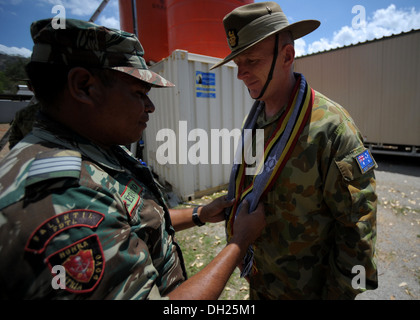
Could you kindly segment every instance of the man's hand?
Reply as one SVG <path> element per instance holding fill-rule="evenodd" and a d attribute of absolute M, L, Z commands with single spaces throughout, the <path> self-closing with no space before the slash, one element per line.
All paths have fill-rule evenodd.
<path fill-rule="evenodd" d="M 233 235 L 230 243 L 237 243 L 240 247 L 244 246 L 246 250 L 247 247 L 253 243 L 260 236 L 262 231 L 266 225 L 264 210 L 264 205 L 260 202 L 257 207 L 255 211 L 248 213 L 249 209 L 249 204 L 245 199 L 236 218 L 234 222 L 233 229 Z"/>
<path fill-rule="evenodd" d="M 224 220 L 224 210 L 228 207 L 232 206 L 234 202 L 234 199 L 233 199 L 229 201 L 227 200 L 227 196 L 222 196 L 218 198 L 217 198 L 210 203 L 202 207 L 202 208 L 198 210 L 198 214 L 199 218 L 202 222 L 207 222 L 214 223 L 219 222 Z"/>
<path fill-rule="evenodd" d="M 171 299 L 191 299 L 213 300 L 218 299 L 232 273 L 246 254 L 247 248 L 258 238 L 266 224 L 264 210 L 264 206 L 260 203 L 255 211 L 248 213 L 249 207 L 248 203 L 244 202 L 234 224 L 234 234 L 230 242 L 205 268 L 187 280 L 174 290 L 167 295 Z M 224 199 L 216 199 L 216 204 L 220 201 L 218 208 L 223 207 Z"/>
<path fill-rule="evenodd" d="M 224 211 L 226 207 L 233 206 L 234 200 L 228 201 L 226 196 L 222 196 L 217 198 L 210 203 L 198 209 L 197 213 L 200 220 L 205 223 L 208 222 L 214 223 L 219 222 L 224 220 Z M 196 226 L 192 220 L 192 216 L 193 208 L 187 208 L 185 209 L 169 209 L 170 214 L 171 216 L 172 224 L 176 231 L 179 231 Z"/>

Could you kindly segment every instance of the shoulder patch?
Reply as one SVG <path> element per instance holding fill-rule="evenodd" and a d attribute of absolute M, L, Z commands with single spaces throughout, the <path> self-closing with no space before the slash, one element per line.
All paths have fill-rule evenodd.
<path fill-rule="evenodd" d="M 365 150 L 361 153 L 355 156 L 356 161 L 362 173 L 363 174 L 370 170 L 370 169 L 378 167 L 370 152 L 367 148 L 366 150 Z"/>
<path fill-rule="evenodd" d="M 141 193 L 143 189 L 143 188 L 132 179 L 131 179 L 127 185 L 126 185 L 125 189 L 121 195 L 121 197 L 125 205 L 130 217 L 132 216 L 132 213 L 134 209 L 141 199 L 142 202 L 143 200 L 141 197 Z"/>
<path fill-rule="evenodd" d="M 25 247 L 26 251 L 37 253 L 42 253 L 47 245 L 53 237 L 65 230 L 75 227 L 87 227 L 92 229 L 97 227 L 104 220 L 104 214 L 91 210 L 71 210 L 52 217 L 41 224 L 31 235 Z"/>
<path fill-rule="evenodd" d="M 79 178 L 80 176 L 82 160 L 79 152 L 71 150 L 55 150 L 48 152 L 43 152 L 38 154 L 30 166 L 27 178 L 26 185 L 27 186 L 31 185 L 40 181 L 47 180 L 52 178 L 69 177 Z"/>
<path fill-rule="evenodd" d="M 53 266 L 60 266 L 64 268 L 65 272 L 65 290 L 74 293 L 84 293 L 93 291 L 99 283 L 103 275 L 105 265 L 104 254 L 98 236 L 94 234 L 78 241 L 52 254 L 45 259 L 54 277 Z"/>

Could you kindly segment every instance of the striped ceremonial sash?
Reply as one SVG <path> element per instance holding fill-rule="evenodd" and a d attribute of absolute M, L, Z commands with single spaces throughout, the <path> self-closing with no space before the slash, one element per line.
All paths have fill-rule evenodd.
<path fill-rule="evenodd" d="M 311 112 L 314 98 L 314 92 L 307 83 L 303 75 L 295 74 L 299 76 L 292 95 L 294 97 L 289 103 L 285 111 L 278 121 L 275 130 L 265 144 L 263 161 L 258 162 L 256 172 L 262 172 L 254 176 L 250 185 L 244 188 L 246 168 L 247 165 L 244 160 L 244 146 L 250 143 L 247 139 L 252 139 L 252 134 L 245 136 L 245 129 L 255 129 L 256 121 L 260 112 L 262 111 L 262 102 L 256 102 L 251 110 L 243 129 L 242 138 L 242 148 L 237 149 L 241 154 L 236 154 L 243 159 L 235 164 L 232 169 L 229 186 L 228 195 L 229 199 L 235 198 L 235 202 L 231 209 L 227 211 L 226 223 L 227 239 L 229 243 L 233 233 L 233 226 L 235 218 L 240 209 L 241 203 L 245 198 L 249 203 L 249 213 L 255 210 L 260 200 L 269 192 L 289 158 L 306 123 Z M 242 272 L 241 276 L 247 276 L 253 267 L 253 250 L 251 246 L 245 258 L 245 267 Z"/>

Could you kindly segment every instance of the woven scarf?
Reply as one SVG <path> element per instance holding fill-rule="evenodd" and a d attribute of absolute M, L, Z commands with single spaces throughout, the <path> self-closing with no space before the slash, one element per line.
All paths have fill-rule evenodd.
<path fill-rule="evenodd" d="M 228 199 L 235 199 L 233 206 L 226 210 L 226 227 L 227 241 L 229 242 L 233 234 L 233 227 L 234 221 L 241 207 L 242 201 L 246 199 L 249 204 L 249 213 L 255 210 L 260 200 L 266 195 L 273 185 L 288 160 L 305 125 L 311 112 L 314 98 L 314 92 L 307 83 L 303 75 L 295 73 L 297 81 L 289 103 L 277 123 L 275 130 L 264 145 L 264 157 L 257 164 L 257 174 L 253 176 L 252 182 L 245 188 L 244 184 L 247 164 L 245 163 L 244 151 L 246 146 L 252 145 L 252 133 L 255 128 L 258 117 L 264 107 L 264 103 L 259 101 L 255 102 L 246 120 L 242 130 L 242 145 L 238 148 L 235 158 L 235 162 L 232 168 L 229 184 L 228 193 Z M 252 270 L 256 271 L 253 261 L 253 248 L 251 245 L 244 259 L 244 267 L 241 274 L 241 278 L 247 276 Z"/>

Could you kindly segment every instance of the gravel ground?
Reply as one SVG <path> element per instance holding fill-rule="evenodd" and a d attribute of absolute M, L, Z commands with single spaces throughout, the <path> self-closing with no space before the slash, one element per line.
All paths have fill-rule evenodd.
<path fill-rule="evenodd" d="M 379 285 L 378 289 L 360 294 L 356 299 L 365 300 L 420 300 L 420 163 L 419 158 L 412 158 L 378 155 L 374 155 L 379 166 L 376 172 L 378 200 L 377 227 L 377 259 L 379 278 Z"/>

